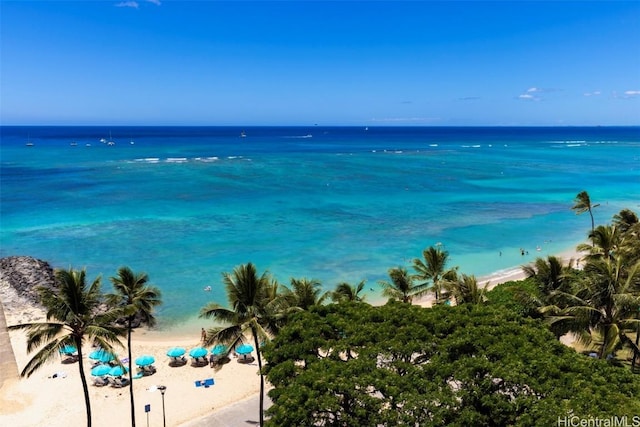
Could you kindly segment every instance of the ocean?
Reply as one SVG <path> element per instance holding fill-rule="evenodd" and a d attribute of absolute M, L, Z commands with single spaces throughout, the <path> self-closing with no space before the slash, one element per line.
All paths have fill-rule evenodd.
<path fill-rule="evenodd" d="M 287 285 L 292 277 L 319 279 L 327 291 L 344 281 L 354 284 L 366 279 L 367 299 L 380 302 L 378 281 L 388 279 L 388 268 L 406 266 L 428 246 L 440 245 L 450 252 L 450 266 L 458 266 L 463 273 L 479 276 L 515 268 L 536 258 L 568 251 L 586 239 L 591 224 L 587 214 L 577 216 L 571 209 L 576 194 L 586 189 L 591 196 L 596 224 L 610 223 L 612 215 L 627 207 L 640 213 L 640 127 L 245 127 L 72 127 L 0 126 L 1 195 L 0 204 L 0 256 L 29 255 L 49 261 L 56 268 L 86 268 L 89 280 L 101 275 L 105 290 L 112 289 L 108 279 L 123 265 L 148 273 L 152 283 L 162 290 L 164 303 L 158 312 L 161 329 L 195 328 L 207 324 L 195 319 L 201 307 L 211 301 L 227 304 L 221 274 L 249 261 Z"/>

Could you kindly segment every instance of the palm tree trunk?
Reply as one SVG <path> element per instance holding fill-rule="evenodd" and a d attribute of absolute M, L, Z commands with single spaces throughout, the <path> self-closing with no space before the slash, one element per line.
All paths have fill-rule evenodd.
<path fill-rule="evenodd" d="M 262 364 L 257 333 L 255 328 L 252 324 L 251 328 L 257 355 L 260 378 L 259 416 L 260 427 L 263 427 L 264 423 L 264 414 L 263 416 L 264 408 L 264 379 L 262 371 Z"/>
<path fill-rule="evenodd" d="M 127 342 L 128 356 L 129 380 L 130 401 L 131 419 L 131 426 L 135 427 L 135 412 L 134 397 L 133 386 L 132 363 L 131 338 L 132 326 L 131 328 L 132 319 L 130 315 L 127 320 L 128 336 Z"/>
<path fill-rule="evenodd" d="M 78 363 L 80 376 L 82 384 L 85 402 L 86 409 L 87 423 L 87 427 L 91 427 L 92 424 L 90 399 L 88 386 L 84 370 L 83 362 L 82 349 L 82 340 L 76 337 L 75 341 L 76 347 L 78 354 Z"/>

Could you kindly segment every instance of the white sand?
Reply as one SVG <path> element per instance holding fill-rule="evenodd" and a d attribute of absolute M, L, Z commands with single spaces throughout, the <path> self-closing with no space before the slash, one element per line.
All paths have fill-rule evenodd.
<path fill-rule="evenodd" d="M 134 380 L 134 390 L 137 425 L 146 426 L 147 418 L 144 407 L 150 403 L 149 425 L 162 426 L 162 397 L 159 391 L 147 391 L 151 386 L 163 384 L 167 387 L 165 395 L 166 426 L 177 426 L 259 393 L 258 363 L 240 364 L 233 358 L 219 370 L 208 367 L 193 367 L 189 364 L 179 367 L 170 367 L 166 351 L 173 346 L 181 346 L 189 349 L 198 346 L 199 329 L 189 337 L 171 336 L 158 332 L 139 330 L 133 334 L 133 359 L 145 353 L 155 356 L 156 374 Z M 0 390 L 0 425 L 16 427 L 38 426 L 63 427 L 85 425 L 86 421 L 84 398 L 77 363 L 67 364 L 61 363 L 62 358 L 57 357 L 50 364 L 42 368 L 29 378 L 4 378 Z M 87 357 L 92 350 L 90 345 L 83 349 L 85 356 L 83 361 L 89 384 L 93 426 L 108 427 L 130 425 L 129 388 L 95 387 L 90 372 L 93 361 Z M 12 298 L 12 303 L 4 305 L 8 325 L 37 320 L 45 317 L 37 309 L 17 305 Z M 26 339 L 23 331 L 11 331 L 10 336 L 18 366 L 21 370 L 30 358 L 26 353 Z M 210 388 L 195 387 L 195 381 L 213 378 L 216 384 Z M 58 372 L 65 372 L 66 378 L 48 378 Z M 120 357 L 126 357 L 126 348 L 119 352 Z"/>
<path fill-rule="evenodd" d="M 134 390 L 136 409 L 136 423 L 141 426 L 147 425 L 146 404 L 150 404 L 149 425 L 162 426 L 162 398 L 159 391 L 148 391 L 152 385 L 166 385 L 165 402 L 166 425 L 177 426 L 202 417 L 233 403 L 240 401 L 259 392 L 259 381 L 257 363 L 241 364 L 234 359 L 219 370 L 208 367 L 193 367 L 189 364 L 181 367 L 170 367 L 166 351 L 173 346 L 180 346 L 189 349 L 198 345 L 199 330 L 194 330 L 190 336 L 171 336 L 164 332 L 136 330 L 133 337 L 133 358 L 146 354 L 154 355 L 156 361 L 157 373 L 134 381 Z M 0 382 L 0 426 L 25 427 L 37 426 L 62 427 L 82 425 L 86 423 L 84 402 L 77 364 L 62 364 L 60 357 L 28 378 L 2 378 Z M 88 346 L 84 350 L 85 357 L 84 364 L 89 383 L 93 425 L 97 427 L 108 427 L 130 425 L 129 388 L 95 387 L 90 372 L 92 361 L 87 358 L 92 349 Z M 43 319 L 43 313 L 36 309 L 26 306 L 5 286 L 0 286 L 0 293 L 8 325 Z M 500 271 L 478 280 L 480 284 L 490 289 L 500 283 L 525 278 L 521 268 Z M 26 339 L 23 331 L 11 331 L 10 336 L 19 370 L 23 368 L 30 357 L 26 352 Z M 216 384 L 210 388 L 195 387 L 195 381 L 213 378 Z M 579 258 L 574 250 L 559 255 L 562 259 Z M 430 306 L 433 299 L 428 297 L 414 303 L 424 306 Z M 65 372 L 66 378 L 48 378 L 57 372 Z M 126 351 L 123 347 L 119 355 L 126 358 Z"/>

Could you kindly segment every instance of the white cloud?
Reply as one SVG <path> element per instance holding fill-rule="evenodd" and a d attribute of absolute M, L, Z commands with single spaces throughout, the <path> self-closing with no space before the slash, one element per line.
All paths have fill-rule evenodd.
<path fill-rule="evenodd" d="M 541 98 L 535 96 L 530 94 L 531 93 L 526 93 L 519 95 L 518 98 L 519 99 L 527 101 L 539 101 Z"/>
<path fill-rule="evenodd" d="M 147 2 L 152 3 L 158 6 L 162 5 L 160 0 L 146 0 Z"/>
<path fill-rule="evenodd" d="M 601 92 L 599 91 L 592 91 L 594 92 L 590 92 L 584 93 L 584 96 L 597 96 L 601 94 Z"/>
<path fill-rule="evenodd" d="M 624 92 L 624 94 L 625 96 L 630 97 L 640 96 L 640 90 L 628 90 Z"/>
<path fill-rule="evenodd" d="M 529 93 L 533 93 L 541 91 L 539 90 L 541 89 L 534 87 L 529 88 L 526 92 Z"/>
<path fill-rule="evenodd" d="M 125 7 L 138 9 L 139 8 L 139 4 L 135 1 L 124 1 L 119 3 L 118 4 L 117 2 L 116 7 Z"/>

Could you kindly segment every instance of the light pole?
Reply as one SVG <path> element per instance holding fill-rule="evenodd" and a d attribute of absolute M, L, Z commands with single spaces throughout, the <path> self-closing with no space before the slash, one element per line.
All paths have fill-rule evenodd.
<path fill-rule="evenodd" d="M 163 426 L 166 427 L 165 407 L 164 399 L 164 395 L 166 390 L 166 386 L 162 385 L 160 385 L 156 387 L 158 388 L 156 389 L 160 390 L 162 396 L 162 400 L 163 418 Z"/>

